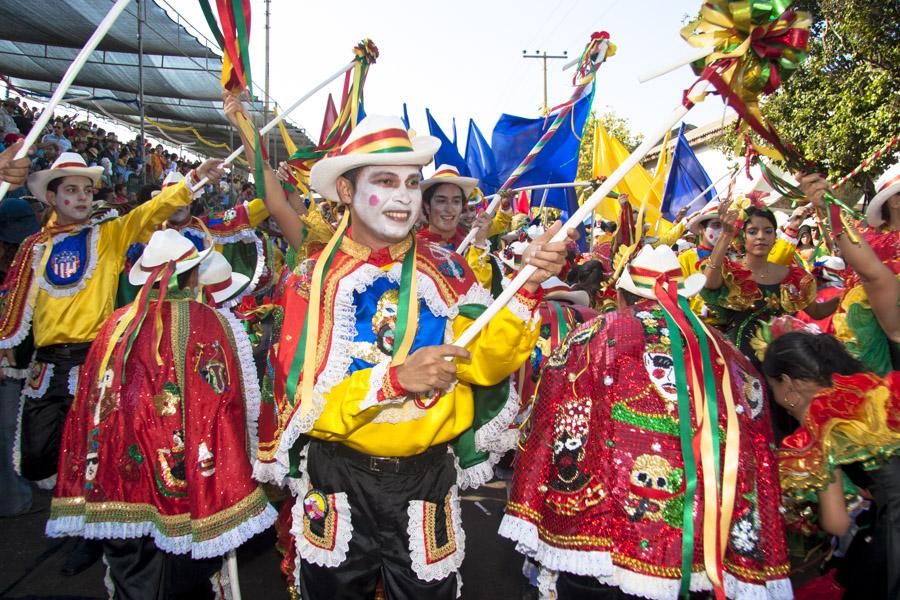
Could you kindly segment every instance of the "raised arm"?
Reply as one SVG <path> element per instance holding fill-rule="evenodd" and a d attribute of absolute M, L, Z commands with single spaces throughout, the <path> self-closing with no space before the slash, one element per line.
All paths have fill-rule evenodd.
<path fill-rule="evenodd" d="M 303 242 L 303 226 L 294 210 L 285 198 L 279 181 L 271 167 L 263 169 L 266 191 L 264 201 L 269 213 L 278 225 L 289 245 L 296 251 L 301 249 Z M 254 141 L 247 138 L 243 130 L 238 125 L 238 115 L 241 114 L 250 122 L 249 115 L 237 95 L 225 91 L 223 95 L 224 111 L 226 116 L 239 132 L 245 151 L 246 160 L 251 164 L 255 164 Z"/>
<path fill-rule="evenodd" d="M 722 226 L 722 233 L 703 268 L 703 272 L 706 276 L 705 288 L 712 290 L 717 290 L 723 285 L 722 268 L 729 248 L 738 233 L 737 220 L 739 209 L 726 205 L 721 216 Z"/>

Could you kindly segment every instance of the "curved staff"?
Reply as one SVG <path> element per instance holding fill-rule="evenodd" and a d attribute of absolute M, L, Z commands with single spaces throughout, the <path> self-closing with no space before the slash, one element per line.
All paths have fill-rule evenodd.
<path fill-rule="evenodd" d="M 569 100 L 562 105 L 558 114 L 548 129 L 535 144 L 522 161 L 513 171 L 497 192 L 498 196 L 512 187 L 521 175 L 525 172 L 539 152 L 550 140 L 565 119 L 573 109 L 574 105 L 588 85 L 593 85 L 594 75 L 599 67 L 609 56 L 610 44 L 607 32 L 592 33 L 592 38 L 582 55 L 580 68 L 574 79 L 579 82 Z M 456 250 L 457 254 L 463 254 L 474 239 L 477 231 L 473 229 L 467 235 Z M 499 204 L 498 199 L 490 204 L 486 212 L 491 216 Z M 600 40 L 595 50 L 590 49 L 597 39 Z"/>
<path fill-rule="evenodd" d="M 333 81 L 345 73 L 355 65 L 356 58 L 323 81 L 301 97 L 294 103 L 260 129 L 259 133 L 260 137 L 264 135 L 274 128 L 290 114 L 294 110 L 307 100 Z M 238 158 L 245 148 L 242 144 L 232 152 L 223 162 L 221 166 L 225 167 Z M 208 182 L 208 178 L 204 178 L 192 187 L 192 192 L 196 192 L 203 188 Z"/>
<path fill-rule="evenodd" d="M 118 0 L 89 39 L 67 70 L 53 95 L 38 119 L 34 124 L 25 139 L 20 149 L 15 156 L 15 160 L 27 156 L 29 150 L 42 132 L 78 74 L 92 53 L 120 15 L 132 0 Z M 0 186 L 0 203 L 10 189 L 10 184 L 4 181 Z"/>

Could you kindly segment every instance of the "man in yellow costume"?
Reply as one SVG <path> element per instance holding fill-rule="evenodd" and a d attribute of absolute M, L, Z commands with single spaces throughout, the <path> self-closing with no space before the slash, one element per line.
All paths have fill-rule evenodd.
<path fill-rule="evenodd" d="M 31 193 L 52 207 L 54 212 L 42 230 L 26 239 L 20 247 L 0 292 L 0 349 L 5 350 L 32 343 L 35 349 L 23 390 L 20 408 L 18 444 L 14 452 L 14 463 L 23 476 L 34 481 L 45 481 L 51 486 L 56 472 L 63 425 L 76 388 L 79 370 L 102 324 L 113 311 L 119 276 L 129 245 L 142 236 L 148 236 L 176 209 L 191 203 L 189 183 L 205 177 L 219 178 L 218 161 L 207 161 L 183 183 L 173 187 L 122 217 L 114 211 L 92 218 L 93 190 L 102 173 L 102 167 L 88 167 L 80 154 L 62 153 L 49 169 L 33 173 L 27 180 Z M 64 573 L 74 574 L 82 564 L 64 566 Z"/>
<path fill-rule="evenodd" d="M 525 361 L 536 343 L 540 319 L 536 310 L 541 282 L 562 269 L 566 242 L 549 243 L 559 224 L 532 245 L 525 258 L 539 269 L 526 285 L 465 350 L 450 344 L 492 300 L 461 255 L 411 234 L 422 207 L 421 168 L 431 162 L 440 142 L 431 136 L 410 137 L 399 118 L 370 115 L 359 123 L 340 149 L 311 168 L 311 185 L 326 198 L 339 201 L 344 213 L 338 228 L 325 249 L 299 264 L 284 286 L 284 327 L 276 350 L 274 401 L 261 407 L 258 478 L 287 484 L 297 497 L 292 520 L 301 596 L 306 599 L 371 598 L 380 577 L 389 598 L 456 598 L 464 547 L 458 490 L 485 482 L 493 476 L 487 449 L 513 418 L 518 407 L 514 396 L 497 403 L 484 401 L 477 388 L 504 382 Z"/>

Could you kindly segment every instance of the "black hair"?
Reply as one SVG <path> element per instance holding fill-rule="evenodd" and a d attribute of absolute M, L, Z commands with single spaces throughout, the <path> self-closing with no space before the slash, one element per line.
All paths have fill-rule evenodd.
<path fill-rule="evenodd" d="M 746 228 L 749 224 L 754 216 L 763 218 L 769 221 L 776 230 L 778 229 L 777 221 L 773 212 L 767 208 L 758 208 L 754 206 L 751 206 L 745 210 L 745 222 L 744 227 Z"/>
<path fill-rule="evenodd" d="M 888 202 L 884 202 L 880 208 L 880 212 L 882 220 L 888 225 L 890 221 L 890 208 Z"/>
<path fill-rule="evenodd" d="M 47 184 L 47 191 L 50 192 L 57 193 L 60 185 L 64 178 L 60 177 L 51 180 Z"/>
<path fill-rule="evenodd" d="M 866 367 L 849 353 L 841 342 L 828 334 L 815 334 L 803 332 L 789 332 L 779 337 L 769 345 L 762 366 L 763 373 L 770 378 L 779 378 L 785 374 L 794 379 L 811 380 L 822 386 L 831 387 L 833 374 L 851 375 L 867 371 Z"/>
<path fill-rule="evenodd" d="M 603 281 L 606 279 L 607 275 L 601 262 L 595 259 L 591 259 L 579 265 L 574 265 L 567 275 L 567 282 L 572 285 L 573 289 L 586 291 L 592 298 L 598 292 Z"/>
<path fill-rule="evenodd" d="M 156 191 L 161 190 L 161 186 L 155 183 L 149 183 L 151 184 L 146 184 L 141 187 L 138 194 L 138 202 L 142 203 L 146 202 L 150 200 L 152 196 L 152 192 Z"/>
<path fill-rule="evenodd" d="M 625 301 L 627 306 L 632 306 L 639 303 L 648 301 L 648 299 L 621 288 L 617 289 L 622 295 Z"/>

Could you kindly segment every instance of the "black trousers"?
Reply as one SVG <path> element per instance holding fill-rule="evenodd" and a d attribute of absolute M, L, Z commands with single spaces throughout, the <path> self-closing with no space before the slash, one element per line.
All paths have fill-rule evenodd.
<path fill-rule="evenodd" d="M 36 361 L 53 364 L 53 372 L 46 391 L 41 398 L 26 397 L 22 415 L 21 448 L 21 475 L 27 479 L 37 481 L 52 476 L 57 470 L 61 439 L 66 417 L 74 397 L 69 392 L 69 374 L 72 368 L 82 365 L 86 358 L 90 343 L 82 344 L 63 344 L 37 349 Z"/>
<path fill-rule="evenodd" d="M 192 560 L 189 555 L 174 555 L 159 550 L 150 536 L 136 539 L 118 540 L 103 540 L 103 550 L 115 591 L 114 600 L 205 600 L 214 598 L 210 577 L 222 567 L 222 557 L 198 560 Z"/>
<path fill-rule="evenodd" d="M 427 514 L 425 538 L 430 538 L 436 555 L 463 551 L 463 540 L 456 537 L 447 512 L 459 510 L 446 502 L 450 489 L 456 482 L 456 473 L 452 455 L 448 454 L 445 446 L 433 448 L 423 455 L 397 461 L 373 459 L 339 444 L 311 440 L 306 468 L 312 488 L 328 495 L 344 493 L 349 504 L 352 533 L 346 559 L 335 567 L 329 568 L 301 560 L 299 584 L 303 600 L 334 600 L 369 599 L 373 597 L 378 577 L 382 579 L 387 600 L 404 599 L 456 599 L 457 582 L 455 572 L 439 580 L 426 581 L 418 576 L 412 565 L 409 528 L 410 501 L 424 501 L 422 513 Z M 328 525 L 324 519 L 311 520 L 304 516 L 304 536 L 308 529 L 313 536 L 322 536 Z M 298 496 L 298 505 L 302 505 L 303 498 Z"/>
<path fill-rule="evenodd" d="M 576 575 L 560 571 L 557 583 L 558 600 L 640 600 L 639 596 L 628 594 L 618 588 L 602 584 L 595 577 Z M 711 597 L 710 592 L 690 592 L 689 600 L 701 600 Z"/>

